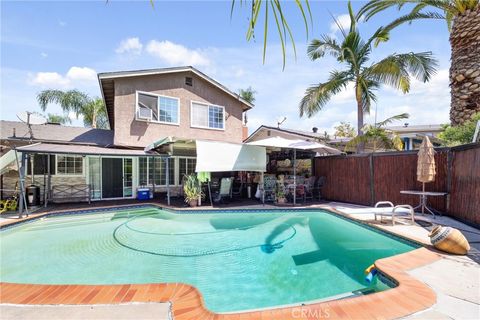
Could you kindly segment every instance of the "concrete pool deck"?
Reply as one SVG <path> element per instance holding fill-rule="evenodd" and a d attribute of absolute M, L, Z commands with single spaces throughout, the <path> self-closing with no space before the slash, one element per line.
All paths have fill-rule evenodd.
<path fill-rule="evenodd" d="M 422 248 L 400 255 L 379 260 L 375 263 L 378 268 L 399 282 L 399 286 L 386 291 L 368 295 L 295 307 L 281 308 L 255 312 L 232 314 L 214 314 L 204 308 L 201 295 L 195 288 L 184 284 L 165 284 L 106 286 L 45 286 L 2 283 L 0 287 L 0 302 L 26 305 L 47 304 L 103 304 L 137 302 L 171 302 L 173 319 L 320 319 L 327 318 L 336 319 L 356 319 L 375 318 L 390 319 L 407 317 L 413 319 L 480 319 L 480 271 L 478 263 L 478 242 L 480 231 L 467 226 L 447 217 L 439 217 L 432 222 L 451 225 L 466 231 L 464 233 L 471 242 L 472 250 L 468 257 L 453 256 L 436 252 L 428 248 Z M 423 221 L 422 225 L 395 225 L 374 223 L 372 214 L 367 212 L 360 214 L 348 214 L 348 209 L 360 207 L 343 203 L 330 202 L 308 206 L 314 208 L 323 208 L 338 211 L 354 219 L 361 220 L 375 226 L 425 244 L 429 243 L 428 228 L 421 226 L 431 222 L 431 218 L 427 216 L 417 218 Z M 237 207 L 243 209 L 266 209 L 279 207 L 256 205 Z M 131 314 L 131 319 L 138 319 L 133 309 L 130 313 L 127 306 L 125 314 Z M 40 307 L 31 306 L 39 312 L 43 311 Z M 0 310 L 13 306 L 1 305 Z M 169 316 L 157 314 L 158 319 Z M 14 222 L 19 219 L 7 219 Z"/>

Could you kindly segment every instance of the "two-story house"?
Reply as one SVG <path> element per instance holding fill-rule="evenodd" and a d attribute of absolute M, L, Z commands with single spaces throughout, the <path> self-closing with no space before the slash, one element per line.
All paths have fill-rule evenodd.
<path fill-rule="evenodd" d="M 66 183 L 70 182 L 90 184 L 92 199 L 134 198 L 136 189 L 140 186 L 147 186 L 162 190 L 167 185 L 179 188 L 183 175 L 195 172 L 196 160 L 195 140 L 212 140 L 220 142 L 240 144 L 245 139 L 244 113 L 254 106 L 238 95 L 193 67 L 176 67 L 159 69 L 99 73 L 98 77 L 101 91 L 107 110 L 109 123 L 112 130 L 102 136 L 108 136 L 109 140 L 96 141 L 98 129 L 81 129 L 79 135 L 90 136 L 85 142 L 73 137 L 64 140 L 58 130 L 79 130 L 67 127 L 48 125 L 32 125 L 34 137 L 27 137 L 27 133 L 23 134 L 23 140 L 12 136 L 15 130 L 2 128 L 2 145 L 7 144 L 16 146 L 18 151 L 28 155 L 27 185 L 33 172 L 36 184 L 42 184 L 42 173 L 48 173 L 51 178 L 44 190 L 51 190 L 55 183 Z M 166 138 L 177 143 L 163 146 L 153 152 L 145 148 L 153 143 Z M 41 129 L 48 132 L 41 140 L 35 138 L 35 132 Z M 19 122 L 14 125 L 22 127 L 24 132 L 28 131 L 25 124 Z M 91 130 L 95 131 L 96 135 L 91 134 Z"/>

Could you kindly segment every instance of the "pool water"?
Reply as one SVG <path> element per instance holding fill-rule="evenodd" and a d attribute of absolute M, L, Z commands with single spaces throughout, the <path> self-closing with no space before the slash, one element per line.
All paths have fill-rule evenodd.
<path fill-rule="evenodd" d="M 202 293 L 207 308 L 215 312 L 227 312 L 276 306 L 322 299 L 363 289 L 382 290 L 388 288 L 378 280 L 370 284 L 365 281 L 364 270 L 376 260 L 416 249 L 415 245 L 380 233 L 325 211 L 266 211 L 206 213 L 177 213 L 152 207 L 116 210 L 99 213 L 50 217 L 14 227 L 0 233 L 1 256 L 0 281 L 5 282 L 42 284 L 118 284 L 183 282 L 194 286 Z"/>

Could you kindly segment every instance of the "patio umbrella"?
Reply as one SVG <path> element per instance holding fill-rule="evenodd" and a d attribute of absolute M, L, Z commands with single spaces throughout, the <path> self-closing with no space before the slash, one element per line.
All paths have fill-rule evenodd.
<path fill-rule="evenodd" d="M 417 181 L 422 182 L 422 191 L 425 192 L 425 183 L 434 181 L 436 172 L 435 159 L 434 160 L 435 151 L 433 146 L 428 137 L 429 136 L 425 136 L 420 146 L 418 154 L 417 165 Z M 424 209 L 422 205 L 422 214 Z"/>
<path fill-rule="evenodd" d="M 263 146 L 273 148 L 294 149 L 293 167 L 294 183 L 293 202 L 295 206 L 296 203 L 296 150 L 309 150 L 314 151 L 321 154 L 339 154 L 342 152 L 336 149 L 317 142 L 310 141 L 298 139 L 287 139 L 277 136 L 264 139 L 247 143 L 251 145 Z"/>

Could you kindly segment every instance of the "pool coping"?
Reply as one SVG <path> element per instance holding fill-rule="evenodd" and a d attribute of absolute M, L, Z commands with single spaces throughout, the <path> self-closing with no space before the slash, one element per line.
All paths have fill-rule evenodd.
<path fill-rule="evenodd" d="M 303 209 L 264 209 L 271 211 L 279 210 L 300 211 L 322 209 L 352 221 L 378 230 L 383 233 L 422 245 L 422 247 L 408 252 L 375 261 L 375 266 L 384 274 L 395 281 L 399 285 L 388 290 L 371 294 L 296 306 L 276 307 L 266 310 L 231 313 L 213 313 L 206 308 L 201 294 L 194 286 L 180 283 L 135 284 L 113 285 L 46 285 L 36 284 L 0 283 L 0 303 L 23 304 L 113 304 L 131 302 L 171 302 L 174 319 L 253 319 L 332 318 L 337 319 L 370 318 L 395 319 L 424 310 L 436 303 L 436 295 L 430 287 L 409 275 L 406 271 L 432 263 L 443 257 L 429 249 L 419 242 L 356 219 L 331 209 L 311 207 Z M 47 216 L 58 215 L 78 214 L 95 211 L 100 212 L 120 208 L 152 206 L 172 210 L 155 203 L 144 203 L 137 205 L 118 205 L 101 207 L 93 209 L 62 210 L 47 212 L 0 226 L 1 229 L 8 229 L 21 223 L 27 223 Z M 232 211 L 227 209 L 209 209 L 206 211 Z M 240 209 L 235 211 L 253 211 L 261 209 Z M 195 213 L 198 210 L 177 210 Z"/>

